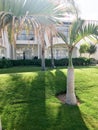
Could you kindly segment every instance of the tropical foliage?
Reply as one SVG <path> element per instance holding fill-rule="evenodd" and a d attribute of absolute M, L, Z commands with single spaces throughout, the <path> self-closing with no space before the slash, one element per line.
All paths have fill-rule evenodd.
<path fill-rule="evenodd" d="M 91 44 L 88 49 L 87 52 L 88 50 L 89 56 L 90 58 L 90 55 L 94 54 L 97 50 L 97 49 L 96 45 Z"/>
<path fill-rule="evenodd" d="M 80 50 L 79 48 L 80 55 L 83 53 L 87 53 L 87 52 L 89 48 L 89 44 L 85 43 L 80 45 Z"/>
<path fill-rule="evenodd" d="M 79 48 L 80 55 L 83 53 L 88 53 L 89 55 L 90 58 L 90 55 L 94 54 L 97 50 L 97 49 L 96 45 L 92 44 L 85 43 L 87 44 L 81 44 L 80 49 Z"/>
<path fill-rule="evenodd" d="M 0 0 L 0 9 L 1 13 L 3 10 L 3 18 L 1 14 L 0 26 L 1 24 L 0 28 L 3 28 L 10 23 L 8 32 L 10 42 L 14 43 L 15 45 L 15 39 L 14 34 L 25 28 L 26 30 L 29 29 L 29 30 L 31 29 L 37 37 L 37 39 L 39 39 L 41 43 L 42 56 L 42 68 L 43 70 L 45 69 L 44 52 L 45 40 L 44 34 L 46 29 L 44 29 L 48 26 L 52 25 L 52 26 L 58 21 L 60 17 L 65 16 L 65 12 L 68 12 L 75 13 L 75 5 L 73 0 L 69 2 L 66 2 L 70 4 L 65 4 L 61 2 L 61 4 L 58 2 L 51 0 L 23 0 L 19 1 L 15 0 Z M 4 15 L 7 13 L 9 15 Z"/>
<path fill-rule="evenodd" d="M 96 40 L 94 39 L 97 38 L 98 32 L 98 26 L 97 26 L 93 24 L 85 24 L 85 21 L 80 19 L 76 20 L 78 21 L 73 22 L 71 26 L 69 26 L 69 28 L 68 37 L 64 35 L 64 32 L 60 32 L 58 33 L 64 41 L 65 42 L 68 49 L 69 57 L 69 63 L 67 75 L 67 90 L 66 99 L 66 103 L 71 104 L 76 104 L 77 102 L 74 90 L 74 70 L 72 61 L 72 57 L 73 49 L 76 45 L 78 43 L 83 39 L 87 38 L 86 37 L 91 40 L 92 39 Z"/>

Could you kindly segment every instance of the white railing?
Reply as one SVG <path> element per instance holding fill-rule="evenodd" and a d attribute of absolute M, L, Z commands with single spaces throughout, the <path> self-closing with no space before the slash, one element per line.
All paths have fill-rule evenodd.
<path fill-rule="evenodd" d="M 37 42 L 36 41 L 28 40 L 18 40 L 17 39 L 16 44 L 25 44 L 25 45 L 29 44 L 34 45 L 32 44 L 37 44 Z"/>

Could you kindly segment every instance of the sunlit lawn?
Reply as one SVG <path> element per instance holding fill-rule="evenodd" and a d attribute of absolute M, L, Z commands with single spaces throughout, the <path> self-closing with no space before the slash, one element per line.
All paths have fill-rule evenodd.
<path fill-rule="evenodd" d="M 3 128 L 3 130 L 98 130 L 98 68 L 96 67 L 89 67 L 79 68 L 79 67 L 75 69 L 75 84 L 76 94 L 78 97 L 80 101 L 80 105 L 76 106 L 71 106 L 63 104 L 55 97 L 55 94 L 62 91 L 65 91 L 66 81 L 66 69 L 62 68 L 58 68 L 54 70 L 47 69 L 46 73 L 39 70 L 41 69 L 37 67 L 15 67 L 17 68 L 1 69 L 0 72 L 0 112 Z"/>

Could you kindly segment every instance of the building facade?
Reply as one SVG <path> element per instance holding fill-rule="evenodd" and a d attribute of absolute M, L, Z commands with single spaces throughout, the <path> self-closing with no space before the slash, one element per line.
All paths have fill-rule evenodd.
<path fill-rule="evenodd" d="M 28 35 L 24 29 L 16 38 L 16 45 L 12 44 L 10 44 L 8 38 L 7 32 L 6 29 L 3 33 L 3 30 L 0 36 L 0 58 L 5 57 L 5 58 L 14 59 L 28 59 L 39 58 L 37 59 L 41 58 L 41 45 L 40 41 L 38 41 L 36 37 L 31 31 Z M 65 44 L 63 40 L 59 37 L 53 37 L 53 54 L 55 59 L 60 59 L 69 57 L 68 56 L 68 52 Z M 51 57 L 51 47 L 49 42 L 47 38 L 47 35 L 45 38 L 46 43 L 45 46 L 45 58 L 50 59 Z M 66 34 L 64 35 L 68 35 L 69 24 L 70 26 L 71 22 L 70 22 L 64 22 L 64 25 L 56 28 L 59 30 L 61 30 Z M 74 48 L 73 53 L 73 57 L 76 58 L 74 57 L 78 57 L 80 56 L 79 51 L 79 49 L 80 45 L 78 45 Z M 92 55 L 92 57 L 98 60 L 98 50 L 96 53 Z M 98 46 L 97 47 L 98 49 Z"/>

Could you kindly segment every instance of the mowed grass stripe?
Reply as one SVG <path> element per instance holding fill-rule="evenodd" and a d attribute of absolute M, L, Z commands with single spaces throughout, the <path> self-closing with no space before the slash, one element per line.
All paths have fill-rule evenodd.
<path fill-rule="evenodd" d="M 18 67 L 16 68 L 11 69 L 11 73 L 9 73 L 9 69 L 4 72 L 5 74 L 2 73 L 0 76 L 0 113 L 2 121 L 3 129 L 10 130 L 55 130 L 53 129 L 60 130 L 97 130 L 98 128 L 98 98 L 97 94 L 98 90 L 98 69 L 97 67 L 85 68 L 76 68 L 75 71 L 75 86 L 76 94 L 80 101 L 80 105 L 78 106 L 71 106 L 63 104 L 55 97 L 55 94 L 65 90 L 66 88 L 66 74 L 67 70 L 63 68 L 58 68 L 54 70 L 49 70 L 49 68 L 46 72 L 42 72 L 41 73 L 40 68 L 34 70 L 29 68 L 31 71 L 30 70 L 28 74 L 28 67 L 26 67 L 20 72 Z"/>

